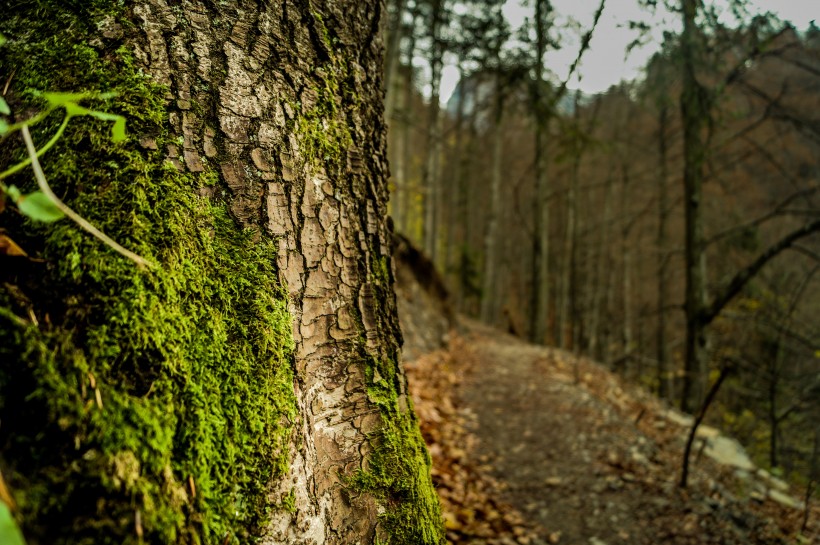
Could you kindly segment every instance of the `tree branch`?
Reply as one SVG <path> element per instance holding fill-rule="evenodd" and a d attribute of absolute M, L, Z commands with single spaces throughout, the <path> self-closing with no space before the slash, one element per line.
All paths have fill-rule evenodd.
<path fill-rule="evenodd" d="M 786 207 L 799 198 L 809 196 L 820 190 L 820 186 L 813 186 L 794 193 L 790 195 L 778 204 L 774 209 L 767 213 L 746 223 L 733 227 L 718 233 L 705 242 L 706 247 L 722 239 L 752 227 L 755 227 L 777 216 L 788 213 Z"/>
<path fill-rule="evenodd" d="M 791 247 L 796 241 L 820 230 L 820 219 L 807 224 L 792 232 L 770 247 L 753 262 L 737 273 L 724 290 L 714 298 L 712 302 L 700 316 L 701 322 L 705 326 L 712 322 L 722 310 L 769 261 L 785 250 Z"/>

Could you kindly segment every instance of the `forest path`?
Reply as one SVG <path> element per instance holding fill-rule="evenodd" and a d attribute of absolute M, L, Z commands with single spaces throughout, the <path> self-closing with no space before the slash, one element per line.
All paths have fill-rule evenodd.
<path fill-rule="evenodd" d="M 542 527 L 541 536 L 546 542 L 603 544 L 637 543 L 636 536 L 644 531 L 636 529 L 638 509 L 650 508 L 635 501 L 634 479 L 613 473 L 613 463 L 630 457 L 631 448 L 645 459 L 647 453 L 640 453 L 641 446 L 648 444 L 635 427 L 614 416 L 612 409 L 574 382 L 574 366 L 560 365 L 558 351 L 525 343 L 472 323 L 474 366 L 461 391 L 463 401 L 476 415 L 473 433 L 480 439 L 475 453 L 492 466 L 492 475 L 504 485 L 506 500 L 529 520 Z"/>
<path fill-rule="evenodd" d="M 637 391 L 626 392 L 620 380 L 593 362 L 577 359 L 564 351 L 532 345 L 474 322 L 464 323 L 470 366 L 458 389 L 463 411 L 470 415 L 468 428 L 478 440 L 472 454 L 481 468 L 501 484 L 503 500 L 518 511 L 528 523 L 536 527 L 535 537 L 521 539 L 517 542 L 604 545 L 709 544 L 779 543 L 773 536 L 778 533 L 771 523 L 751 514 L 712 476 L 724 471 L 703 460 L 695 469 L 691 489 L 685 493 L 676 488 L 682 430 L 661 416 L 665 409 L 649 395 L 642 398 Z"/>

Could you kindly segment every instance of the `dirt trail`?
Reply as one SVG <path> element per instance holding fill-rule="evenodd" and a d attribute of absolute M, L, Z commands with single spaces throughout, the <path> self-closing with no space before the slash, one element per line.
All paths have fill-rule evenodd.
<path fill-rule="evenodd" d="M 476 367 L 461 389 L 464 403 L 476 413 L 477 425 L 473 431 L 479 439 L 477 454 L 486 456 L 493 468 L 493 475 L 507 485 L 506 498 L 530 520 L 549 530 L 555 540 L 559 535 L 567 543 L 598 542 L 611 543 L 632 543 L 631 519 L 634 507 L 631 495 L 622 492 L 627 483 L 596 478 L 604 477 L 607 458 L 623 456 L 623 446 L 595 440 L 600 435 L 606 433 L 612 438 L 635 434 L 635 430 L 623 430 L 624 424 L 613 418 L 608 408 L 574 384 L 571 376 L 547 378 L 544 369 L 552 359 L 548 350 L 525 344 L 513 338 L 478 337 Z M 589 487 L 594 487 L 597 494 L 590 494 Z"/>
<path fill-rule="evenodd" d="M 617 379 L 593 363 L 583 360 L 577 363 L 572 356 L 558 350 L 534 346 L 472 322 L 466 327 L 471 367 L 459 389 L 463 411 L 472 416 L 470 428 L 478 440 L 472 454 L 482 471 L 488 471 L 504 487 L 502 498 L 521 513 L 524 519 L 538 527 L 536 539 L 526 538 L 523 542 L 602 545 L 707 544 L 743 544 L 784 543 L 779 525 L 749 510 L 747 502 L 737 499 L 715 475 L 727 472 L 704 459 L 696 465 L 690 490 L 682 493 L 676 486 L 681 429 L 673 428 L 659 418 L 660 404 L 628 394 Z M 797 516 L 771 505 L 769 514 L 781 519 Z"/>
<path fill-rule="evenodd" d="M 815 508 L 805 538 L 797 538 L 804 513 L 766 499 L 769 490 L 754 490 L 748 477 L 738 480 L 732 467 L 718 464 L 706 456 L 694 457 L 688 490 L 682 492 L 677 486 L 686 421 L 644 390 L 628 385 L 597 363 L 557 350 L 531 344 L 451 313 L 443 283 L 428 260 L 402 237 L 396 239 L 398 310 L 405 341 L 403 350 L 410 392 L 433 462 L 432 474 L 442 505 L 448 543 L 478 545 L 708 545 L 761 545 L 814 543 L 820 532 L 820 508 Z M 449 330 L 458 323 L 459 334 Z"/>

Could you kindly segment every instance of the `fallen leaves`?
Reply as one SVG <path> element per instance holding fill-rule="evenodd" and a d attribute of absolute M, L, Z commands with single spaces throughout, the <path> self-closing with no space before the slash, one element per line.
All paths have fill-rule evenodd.
<path fill-rule="evenodd" d="M 458 385 L 466 370 L 465 358 L 453 359 L 452 354 L 466 354 L 463 339 L 455 337 L 449 350 L 439 350 L 428 354 L 411 363 L 406 364 L 409 386 L 422 432 L 433 460 L 432 477 L 441 502 L 448 544 L 469 543 L 479 545 L 529 545 L 535 542 L 535 530 L 531 524 L 526 523 L 522 515 L 500 500 L 501 486 L 487 472 L 489 467 L 472 457 L 476 439 L 467 428 L 472 416 L 460 403 L 457 394 Z"/>

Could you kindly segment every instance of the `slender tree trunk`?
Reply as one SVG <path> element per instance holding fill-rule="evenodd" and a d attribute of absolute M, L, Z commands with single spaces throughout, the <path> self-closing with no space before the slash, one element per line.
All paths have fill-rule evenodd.
<path fill-rule="evenodd" d="M 680 102 L 684 133 L 684 184 L 686 285 L 685 298 L 686 328 L 684 371 L 681 408 L 688 413 L 701 405 L 705 391 L 705 325 L 703 315 L 705 308 L 704 296 L 705 278 L 704 243 L 702 217 L 702 196 L 703 165 L 706 149 L 703 132 L 709 113 L 707 92 L 697 80 L 695 71 L 698 31 L 695 20 L 698 8 L 698 0 L 682 0 L 683 28 L 681 47 L 683 62 L 683 87 Z"/>
<path fill-rule="evenodd" d="M 462 299 L 460 281 L 461 276 L 460 265 L 460 249 L 464 242 L 464 227 L 466 220 L 465 216 L 464 193 L 468 190 L 464 181 L 462 151 L 464 136 L 465 101 L 464 70 L 460 64 L 459 69 L 459 78 L 460 84 L 454 131 L 455 139 L 450 157 L 453 162 L 453 172 L 448 210 L 449 216 L 445 254 L 444 266 L 449 282 L 449 286 L 455 297 L 457 308 Z"/>
<path fill-rule="evenodd" d="M 427 456 L 407 394 L 400 356 L 388 227 L 385 134 L 382 103 L 381 4 L 346 0 L 278 3 L 145 0 L 111 5 L 58 2 L 21 3 L 10 17 L 0 17 L 0 32 L 11 37 L 0 57 L 0 77 L 9 84 L 8 101 L 17 112 L 33 112 L 42 105 L 26 99 L 29 85 L 44 85 L 43 91 L 117 90 L 117 98 L 92 105 L 126 113 L 129 139 L 120 145 L 108 141 L 109 128 L 79 118 L 42 162 L 55 189 L 88 218 L 155 265 L 140 270 L 63 221 L 28 233 L 32 249 L 45 248 L 37 274 L 21 277 L 0 265 L 0 361 L 0 407 L 3 472 L 11 488 L 26 496 L 20 516 L 31 543 L 245 543 L 264 530 L 261 544 L 442 543 L 443 532 Z M 44 142 L 57 127 L 49 121 L 36 126 L 35 141 Z"/>
<path fill-rule="evenodd" d="M 463 240 L 459 252 L 459 270 L 460 274 L 458 295 L 459 309 L 468 314 L 478 315 L 479 311 L 474 305 L 476 289 L 474 275 L 476 267 L 474 263 L 474 248 L 480 247 L 481 242 L 476 243 L 475 233 L 479 232 L 480 215 L 481 211 L 478 202 L 480 196 L 479 191 L 475 191 L 472 183 L 474 170 L 473 166 L 478 140 L 476 125 L 477 112 L 474 88 L 470 88 L 473 95 L 473 107 L 470 111 L 467 123 L 467 140 L 460 170 L 461 174 L 459 183 L 462 188 L 460 209 L 464 222 Z"/>
<path fill-rule="evenodd" d="M 625 377 L 631 358 L 631 354 L 634 348 L 633 325 L 633 309 L 634 303 L 632 289 L 633 262 L 632 249 L 629 240 L 631 229 L 633 222 L 627 219 L 627 212 L 630 200 L 629 187 L 630 179 L 628 166 L 624 163 L 622 169 L 621 214 L 625 223 L 621 231 L 622 281 L 621 295 L 622 299 L 622 324 L 621 337 L 623 354 L 618 358 L 619 364 L 619 372 Z"/>
<path fill-rule="evenodd" d="M 395 86 L 399 66 L 400 52 L 400 47 L 404 29 L 403 20 L 406 4 L 406 0 L 394 0 L 390 3 L 394 5 L 393 12 L 388 22 L 387 35 L 387 45 L 385 57 L 385 87 L 386 91 L 385 102 L 385 118 L 389 124 L 392 123 L 396 100 L 396 96 L 399 91 Z"/>
<path fill-rule="evenodd" d="M 595 273 L 595 288 L 593 292 L 593 302 L 590 323 L 590 352 L 601 362 L 605 361 L 606 344 L 605 325 L 602 319 L 605 309 L 609 304 L 611 296 L 611 281 L 609 235 L 612 219 L 612 196 L 614 188 L 613 178 L 610 173 L 607 180 L 603 208 L 603 216 L 600 229 L 597 257 L 597 269 Z"/>
<path fill-rule="evenodd" d="M 579 176 L 582 147 L 579 145 L 575 153 L 567 196 L 566 229 L 563 254 L 564 254 L 564 263 L 561 288 L 561 310 L 559 316 L 558 327 L 559 335 L 558 339 L 560 347 L 565 348 L 572 343 L 574 326 L 572 322 L 572 317 L 576 304 L 574 298 L 575 285 L 577 273 L 576 253 L 577 221 L 577 189 L 579 181 Z"/>
<path fill-rule="evenodd" d="M 658 227 L 656 243 L 657 275 L 657 308 L 656 340 L 657 378 L 659 396 L 663 399 L 671 399 L 671 376 L 669 368 L 666 335 L 667 277 L 666 271 L 669 257 L 667 233 L 668 205 L 667 189 L 668 173 L 667 148 L 667 134 L 669 114 L 668 107 L 663 103 L 659 115 L 658 143 L 659 163 L 658 203 Z"/>
<path fill-rule="evenodd" d="M 409 35 L 403 87 L 403 98 L 402 121 L 400 126 L 402 147 L 400 151 L 402 158 L 402 184 L 398 191 L 401 195 L 401 213 L 402 223 L 399 224 L 403 233 L 416 243 L 420 243 L 421 239 L 417 234 L 418 229 L 412 220 L 415 216 L 415 193 L 413 189 L 415 184 L 411 183 L 414 179 L 411 171 L 412 161 L 411 114 L 415 89 L 413 61 L 416 47 L 416 33 L 412 31 Z M 417 16 L 414 12 L 412 28 L 415 28 Z"/>
<path fill-rule="evenodd" d="M 769 456 L 770 468 L 776 468 L 779 464 L 778 455 L 779 449 L 778 444 L 779 424 L 777 400 L 778 396 L 779 362 L 781 349 L 778 343 L 777 352 L 769 367 L 768 408 L 768 415 L 770 427 Z"/>
<path fill-rule="evenodd" d="M 707 411 L 717 394 L 721 386 L 725 380 L 734 369 L 727 363 L 721 370 L 715 382 L 706 394 L 701 404 L 688 434 L 681 465 L 681 475 L 678 486 L 685 489 L 688 485 L 689 467 L 691 450 L 699 427 L 706 415 Z"/>
<path fill-rule="evenodd" d="M 395 120 L 389 122 L 392 129 L 394 149 L 389 150 L 391 158 L 391 174 L 393 186 L 391 197 L 391 210 L 395 223 L 397 231 L 406 233 L 407 215 L 408 207 L 406 202 L 408 198 L 407 183 L 408 179 L 406 161 L 408 153 L 406 149 L 409 145 L 406 112 L 409 106 L 407 93 L 397 89 L 393 91 L 400 94 L 400 113 Z"/>
<path fill-rule="evenodd" d="M 806 485 L 804 498 L 803 517 L 801 528 L 801 533 L 806 535 L 812 510 L 812 500 L 817 489 L 817 484 L 820 479 L 820 425 L 816 425 L 814 431 L 814 435 L 812 454 L 811 453 L 808 481 Z"/>
<path fill-rule="evenodd" d="M 549 118 L 551 114 L 545 106 L 544 87 L 544 58 L 547 36 L 546 18 L 549 5 L 545 0 L 535 0 L 536 35 L 535 79 L 533 97 L 535 116 L 535 183 L 533 253 L 532 292 L 530 338 L 532 342 L 541 343 L 545 342 L 549 321 L 549 212 L 546 145 L 549 128 Z"/>
<path fill-rule="evenodd" d="M 437 253 L 440 188 L 439 187 L 439 168 L 441 149 L 440 88 L 443 61 L 443 44 L 440 36 L 443 16 L 443 0 L 434 0 L 431 16 L 430 27 L 431 46 L 429 63 L 431 70 L 431 92 L 427 130 L 427 144 L 422 181 L 425 196 L 424 217 L 424 248 L 431 260 L 437 264 Z"/>
<path fill-rule="evenodd" d="M 501 87 L 501 76 L 499 71 L 496 77 L 496 93 L 494 109 L 493 150 L 493 161 L 490 199 L 490 210 L 484 248 L 484 272 L 482 279 L 481 317 L 484 322 L 490 324 L 495 323 L 498 313 L 498 297 L 499 291 L 497 270 L 501 263 L 499 248 L 499 227 L 501 222 L 502 206 L 501 192 L 503 159 L 503 135 L 504 99 Z"/>

